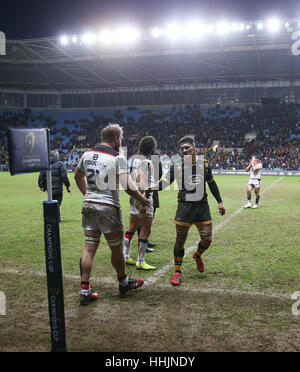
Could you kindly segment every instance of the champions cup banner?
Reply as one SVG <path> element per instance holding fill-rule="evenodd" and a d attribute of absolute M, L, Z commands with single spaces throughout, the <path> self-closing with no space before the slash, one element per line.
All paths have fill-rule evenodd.
<path fill-rule="evenodd" d="M 9 162 L 9 167 L 11 175 L 47 170 L 50 168 L 49 149 L 49 142 L 50 130 L 46 128 L 39 129 L 19 128 L 8 128 L 8 132 L 7 134 L 8 140 Z"/>

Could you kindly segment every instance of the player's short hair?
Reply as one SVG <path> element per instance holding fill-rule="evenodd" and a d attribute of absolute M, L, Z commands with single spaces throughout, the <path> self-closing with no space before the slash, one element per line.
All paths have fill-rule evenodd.
<path fill-rule="evenodd" d="M 109 143 L 113 142 L 114 139 L 116 135 L 122 138 L 123 138 L 123 129 L 119 124 L 115 123 L 109 123 L 106 127 L 102 129 L 101 134 L 101 139 L 103 142 L 107 142 Z"/>
<path fill-rule="evenodd" d="M 178 145 L 181 145 L 185 143 L 189 143 L 190 144 L 194 147 L 196 147 L 195 141 L 195 137 L 192 135 L 187 135 L 183 137 L 178 141 Z"/>
<path fill-rule="evenodd" d="M 143 155 L 147 155 L 153 152 L 155 152 L 157 145 L 156 139 L 152 136 L 144 136 L 140 141 L 138 147 L 138 152 Z"/>

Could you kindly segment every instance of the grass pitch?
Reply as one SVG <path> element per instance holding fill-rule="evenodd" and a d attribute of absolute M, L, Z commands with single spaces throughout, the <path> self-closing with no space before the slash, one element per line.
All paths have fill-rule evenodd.
<path fill-rule="evenodd" d="M 197 272 L 191 253 L 185 257 L 183 265 L 183 282 L 179 289 L 171 287 L 169 280 L 173 273 L 173 248 L 175 237 L 175 228 L 173 221 L 176 209 L 176 190 L 160 192 L 160 207 L 157 211 L 150 240 L 158 244 L 155 253 L 146 255 L 147 262 L 158 267 L 156 272 L 137 272 L 134 267 L 128 267 L 128 274 L 148 280 L 144 288 L 120 298 L 115 273 L 110 263 L 110 251 L 103 237 L 95 259 L 91 283 L 94 289 L 100 292 L 101 299 L 86 308 L 79 307 L 79 260 L 84 244 L 81 222 L 81 210 L 82 196 L 76 188 L 72 173 L 69 175 L 73 194 L 65 193 L 61 211 L 63 221 L 60 228 L 64 283 L 67 341 L 69 351 L 247 351 L 300 351 L 300 317 L 292 314 L 292 293 L 300 290 L 300 189 L 299 179 L 294 177 L 263 177 L 260 207 L 256 210 L 239 210 L 246 202 L 246 188 L 248 176 L 215 176 L 226 208 L 226 216 L 218 216 L 217 204 L 208 191 L 215 232 L 212 245 L 203 257 L 206 267 L 204 275 Z M 1 197 L 0 224 L 0 290 L 6 294 L 7 310 L 5 317 L 0 315 L 0 351 L 50 351 L 50 333 L 48 313 L 43 228 L 43 213 L 42 202 L 48 197 L 37 188 L 38 173 L 11 177 L 8 173 L 0 173 L 0 193 Z M 122 191 L 121 202 L 124 224 L 127 229 L 129 218 L 129 196 Z M 186 245 L 186 252 L 198 239 L 198 231 L 192 226 Z M 132 246 L 132 258 L 137 256 L 137 240 L 135 236 Z"/>

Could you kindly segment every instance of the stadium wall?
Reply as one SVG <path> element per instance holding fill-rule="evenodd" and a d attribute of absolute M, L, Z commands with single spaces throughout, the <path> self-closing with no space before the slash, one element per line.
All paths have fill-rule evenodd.
<path fill-rule="evenodd" d="M 45 108 L 49 109 L 66 108 L 78 108 L 82 109 L 89 108 L 93 108 L 97 109 L 114 107 L 147 106 L 185 105 L 198 104 L 204 105 L 222 104 L 222 105 L 239 103 L 244 104 L 250 104 L 261 103 L 262 98 L 267 97 L 279 98 L 282 103 L 300 103 L 300 81 L 274 81 L 260 82 L 260 81 L 240 83 L 193 84 L 187 85 L 175 85 L 140 87 L 129 87 L 93 90 L 67 90 L 63 91 L 43 90 L 20 90 L 0 89 L 0 108 Z"/>

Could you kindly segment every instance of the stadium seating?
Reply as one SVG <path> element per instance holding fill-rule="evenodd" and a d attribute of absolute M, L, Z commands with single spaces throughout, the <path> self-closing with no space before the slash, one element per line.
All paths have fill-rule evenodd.
<path fill-rule="evenodd" d="M 0 111 L 0 165 L 7 164 L 7 147 L 5 135 L 6 126 L 49 127 L 51 135 L 51 147 L 59 149 L 62 154 L 62 159 L 68 167 L 74 168 L 80 159 L 82 149 L 91 148 L 100 138 L 101 129 L 109 122 L 118 122 L 124 127 L 125 137 L 123 145 L 127 147 L 129 156 L 136 152 L 139 139 L 145 135 L 152 135 L 157 138 L 158 146 L 158 152 L 162 155 L 166 154 L 170 156 L 175 155 L 178 151 L 177 141 L 187 133 L 195 135 L 197 148 L 204 153 L 215 169 L 243 169 L 251 154 L 255 153 L 262 157 L 266 169 L 277 169 L 300 170 L 300 114 L 300 110 L 292 105 L 283 105 L 271 108 L 262 106 L 243 107 L 233 106 L 221 106 L 201 107 L 196 105 L 191 106 L 164 108 L 160 108 L 149 110 L 134 108 L 118 110 L 97 110 L 91 111 L 83 110 L 61 111 L 56 110 L 23 112 L 25 110 Z M 218 144 L 213 151 L 212 146 Z"/>

